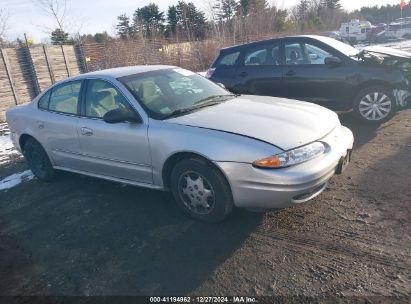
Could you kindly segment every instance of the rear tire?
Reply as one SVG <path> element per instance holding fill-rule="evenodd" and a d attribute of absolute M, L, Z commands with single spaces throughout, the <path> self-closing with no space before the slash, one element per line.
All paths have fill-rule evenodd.
<path fill-rule="evenodd" d="M 222 221 L 231 211 L 233 207 L 233 201 L 230 188 L 224 176 L 215 168 L 202 159 L 196 158 L 184 159 L 176 164 L 171 173 L 171 190 L 177 204 L 185 214 L 194 219 L 205 222 L 213 223 Z"/>
<path fill-rule="evenodd" d="M 394 97 L 389 89 L 385 87 L 381 86 L 371 86 L 360 91 L 355 98 L 353 106 L 354 116 L 361 122 L 369 124 L 380 124 L 387 121 L 395 114 L 396 110 L 396 102 Z"/>
<path fill-rule="evenodd" d="M 33 174 L 40 180 L 44 181 L 48 181 L 52 179 L 54 175 L 55 171 L 46 152 L 39 142 L 32 138 L 29 138 L 24 145 L 23 153 L 27 161 L 29 167 Z"/>

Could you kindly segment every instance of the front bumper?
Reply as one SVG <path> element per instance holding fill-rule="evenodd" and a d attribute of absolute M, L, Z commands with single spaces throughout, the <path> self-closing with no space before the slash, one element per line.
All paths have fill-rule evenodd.
<path fill-rule="evenodd" d="M 261 169 L 253 167 L 251 164 L 230 162 L 216 162 L 226 176 L 230 184 L 233 196 L 234 203 L 237 207 L 258 208 L 283 208 L 307 201 L 313 198 L 322 192 L 326 187 L 328 181 L 335 173 L 341 157 L 345 156 L 348 150 L 352 150 L 354 138 L 352 133 L 347 127 L 339 126 L 322 139 L 320 141 L 327 143 L 329 148 L 324 154 L 304 163 L 286 168 L 280 169 Z"/>

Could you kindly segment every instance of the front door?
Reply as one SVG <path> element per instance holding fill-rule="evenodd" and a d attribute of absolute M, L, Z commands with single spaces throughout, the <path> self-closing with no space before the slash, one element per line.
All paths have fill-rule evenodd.
<path fill-rule="evenodd" d="M 338 108 L 341 104 L 346 102 L 346 96 L 350 94 L 349 86 L 345 78 L 349 68 L 343 62 L 339 65 L 333 65 L 325 64 L 325 57 L 337 56 L 331 50 L 324 47 L 311 41 L 299 40 L 285 42 L 283 55 L 283 83 L 284 97 L 312 102 L 331 108 Z"/>
<path fill-rule="evenodd" d="M 117 87 L 111 83 L 100 79 L 91 79 L 87 81 L 87 87 L 84 96 L 83 103 L 82 116 L 79 120 L 78 129 L 83 160 L 83 170 L 96 174 L 144 183 L 153 183 L 152 176 L 152 169 L 147 132 L 148 126 L 146 122 L 138 123 L 133 123 L 125 122 L 113 124 L 106 123 L 103 119 L 104 114 L 111 110 L 124 107 L 127 107 L 135 111 L 128 101 Z"/>

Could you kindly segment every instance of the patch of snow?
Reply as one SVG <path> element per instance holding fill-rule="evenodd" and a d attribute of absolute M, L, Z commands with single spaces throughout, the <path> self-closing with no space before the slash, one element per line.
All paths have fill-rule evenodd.
<path fill-rule="evenodd" d="M 34 176 L 30 170 L 26 170 L 26 171 L 18 173 L 13 174 L 7 177 L 0 181 L 0 191 L 9 189 L 18 185 L 24 181 L 28 181 L 33 180 Z"/>
<path fill-rule="evenodd" d="M 9 131 L 6 123 L 1 123 L 0 126 L 0 165 L 3 164 L 10 162 L 13 156 L 21 155 L 14 147 L 11 140 Z"/>

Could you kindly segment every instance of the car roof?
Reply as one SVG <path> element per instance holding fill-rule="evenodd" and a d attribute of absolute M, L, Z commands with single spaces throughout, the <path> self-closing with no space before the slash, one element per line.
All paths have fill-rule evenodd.
<path fill-rule="evenodd" d="M 153 71 L 161 70 L 165 69 L 176 68 L 175 66 L 163 65 L 138 65 L 140 66 L 135 66 L 121 67 L 102 70 L 90 72 L 77 76 L 76 78 L 86 78 L 90 76 L 101 76 L 117 78 L 123 77 L 135 74 L 143 73 Z"/>
<path fill-rule="evenodd" d="M 239 44 L 232 46 L 226 47 L 221 49 L 220 51 L 225 51 L 252 45 L 257 44 L 264 42 L 276 41 L 277 40 L 282 40 L 290 38 L 309 38 L 317 40 L 321 40 L 321 41 L 325 42 L 322 38 L 325 36 L 316 35 L 295 35 L 291 36 L 275 37 L 273 38 L 265 39 L 251 42 Z M 328 38 L 329 37 L 324 37 L 326 38 Z"/>

